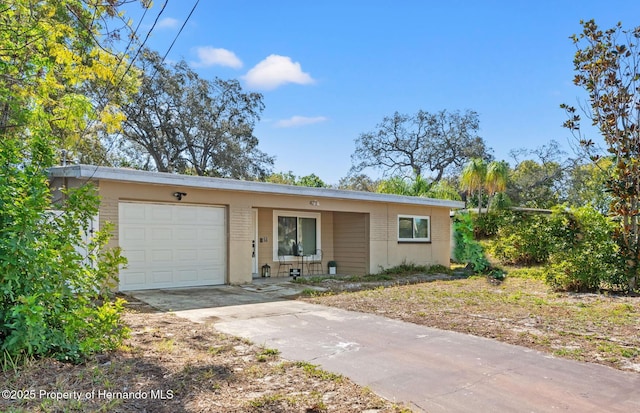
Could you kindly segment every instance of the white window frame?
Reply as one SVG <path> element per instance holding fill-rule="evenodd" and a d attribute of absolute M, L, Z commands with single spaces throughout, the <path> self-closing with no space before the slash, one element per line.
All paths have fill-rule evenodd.
<path fill-rule="evenodd" d="M 430 216 L 408 215 L 398 215 L 397 223 L 397 236 L 398 242 L 415 243 L 427 243 L 431 242 L 431 223 Z M 400 220 L 403 218 L 412 218 L 413 238 L 400 238 Z M 415 232 L 416 228 L 415 223 L 415 218 L 428 221 L 428 238 L 415 238 Z"/>
<path fill-rule="evenodd" d="M 296 217 L 297 219 L 302 218 L 312 218 L 316 219 L 316 249 L 321 249 L 321 213 L 308 212 L 304 211 L 284 210 L 273 210 L 273 261 L 276 262 L 279 260 L 278 251 L 278 217 Z M 285 255 L 284 259 L 288 261 L 293 261 L 299 259 L 299 256 L 291 255 Z M 314 255 L 309 255 L 305 253 L 305 259 L 318 259 L 321 257 Z"/>

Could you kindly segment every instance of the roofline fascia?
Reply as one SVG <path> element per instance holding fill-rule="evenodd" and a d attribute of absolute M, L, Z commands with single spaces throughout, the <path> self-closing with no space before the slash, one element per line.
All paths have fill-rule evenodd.
<path fill-rule="evenodd" d="M 457 201 L 397 195 L 335 189 L 329 188 L 318 188 L 232 179 L 184 175 L 168 173 L 87 165 L 73 165 L 53 167 L 48 170 L 50 177 L 71 178 L 82 180 L 103 180 L 162 185 L 171 185 L 183 187 L 237 191 L 270 194 L 304 196 L 324 198 L 405 204 L 452 208 L 455 209 L 464 208 L 464 202 Z"/>

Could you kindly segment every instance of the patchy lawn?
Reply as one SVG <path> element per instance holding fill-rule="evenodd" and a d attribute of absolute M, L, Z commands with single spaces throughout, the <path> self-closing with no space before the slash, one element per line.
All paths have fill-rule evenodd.
<path fill-rule="evenodd" d="M 407 278 L 357 282 L 334 279 L 323 280 L 318 278 L 309 281 L 314 285 L 328 289 L 328 293 L 319 293 L 308 290 L 307 301 L 352 310 L 371 313 L 432 327 L 476 335 L 535 349 L 560 357 L 603 364 L 619 369 L 640 372 L 640 298 L 612 295 L 559 293 L 551 292 L 541 279 L 522 274 L 537 274 L 535 270 L 513 270 L 504 282 L 497 284 L 482 277 L 463 279 L 445 275 L 438 277 L 431 275 L 426 278 L 439 280 L 417 284 L 392 286 L 394 284 L 407 284 Z M 419 282 L 413 275 L 408 281 Z"/>
<path fill-rule="evenodd" d="M 124 348 L 112 354 L 98 356 L 83 365 L 72 365 L 49 360 L 35 361 L 15 370 L 11 369 L 0 374 L 0 390 L 4 390 L 0 399 L 0 411 L 5 412 L 154 412 L 361 412 L 410 412 L 410 410 L 394 404 L 351 382 L 347 378 L 324 371 L 311 364 L 280 360 L 277 350 L 259 347 L 243 339 L 217 333 L 210 325 L 196 324 L 168 313 L 155 313 L 142 303 L 133 302 L 123 318 L 133 331 Z"/>

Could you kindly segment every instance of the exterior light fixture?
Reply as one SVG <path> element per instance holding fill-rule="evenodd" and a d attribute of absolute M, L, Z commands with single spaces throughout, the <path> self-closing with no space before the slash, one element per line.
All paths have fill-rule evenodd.
<path fill-rule="evenodd" d="M 183 192 L 174 192 L 172 195 L 179 201 L 181 201 L 184 196 L 187 196 L 187 193 Z"/>

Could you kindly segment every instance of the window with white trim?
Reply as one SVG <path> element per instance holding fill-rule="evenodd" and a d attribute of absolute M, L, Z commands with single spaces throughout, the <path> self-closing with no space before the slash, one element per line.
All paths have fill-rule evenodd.
<path fill-rule="evenodd" d="M 303 255 L 307 256 L 315 254 L 316 250 L 321 249 L 320 243 L 321 235 L 320 231 L 321 225 L 321 214 L 293 211 L 274 211 L 273 216 L 274 261 L 278 259 L 278 256 L 283 256 L 287 259 L 291 260 L 298 256 Z"/>
<path fill-rule="evenodd" d="M 398 218 L 398 242 L 430 242 L 430 216 L 425 216 L 399 215 Z"/>

